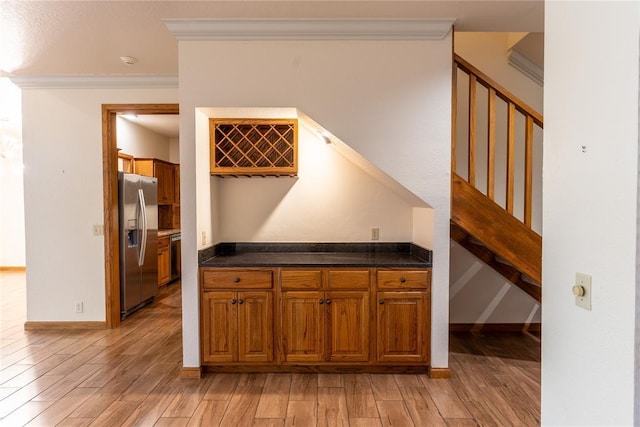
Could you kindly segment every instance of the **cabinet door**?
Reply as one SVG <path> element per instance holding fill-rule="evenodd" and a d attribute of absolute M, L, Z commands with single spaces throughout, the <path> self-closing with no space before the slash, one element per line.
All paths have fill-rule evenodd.
<path fill-rule="evenodd" d="M 170 263 L 169 238 L 159 238 L 158 241 L 158 248 L 157 252 L 158 260 L 158 286 L 164 285 L 169 282 L 171 278 Z"/>
<path fill-rule="evenodd" d="M 174 164 L 173 167 L 173 174 L 174 180 L 173 178 L 174 192 L 174 203 L 179 204 L 180 202 L 180 167 L 178 164 Z"/>
<path fill-rule="evenodd" d="M 266 291 L 262 292 L 238 292 L 238 360 L 242 362 L 269 362 L 273 360 L 273 295 L 271 291 Z"/>
<path fill-rule="evenodd" d="M 329 351 L 329 361 L 360 362 L 369 362 L 369 343 L 370 337 L 369 318 L 370 314 L 369 293 L 363 291 L 341 292 L 328 292 L 325 302 L 328 311 Z"/>
<path fill-rule="evenodd" d="M 202 303 L 202 350 L 203 362 L 231 362 L 237 360 L 237 300 L 235 292 L 204 292 Z"/>
<path fill-rule="evenodd" d="M 283 313 L 282 320 L 284 360 L 288 362 L 312 362 L 323 361 L 325 357 L 324 324 L 325 313 L 324 292 L 318 292 L 289 291 L 291 292 L 283 292 Z"/>
<path fill-rule="evenodd" d="M 170 204 L 174 202 L 174 172 L 173 165 L 159 161 L 155 161 L 155 174 L 158 180 L 158 204 Z"/>
<path fill-rule="evenodd" d="M 377 315 L 377 353 L 379 362 L 427 362 L 428 355 L 430 322 L 429 317 L 429 298 L 427 292 L 378 292 Z"/>

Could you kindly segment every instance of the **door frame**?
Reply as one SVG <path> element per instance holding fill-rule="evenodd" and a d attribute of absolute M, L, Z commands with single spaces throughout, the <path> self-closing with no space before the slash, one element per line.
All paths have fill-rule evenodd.
<path fill-rule="evenodd" d="M 116 132 L 116 118 L 119 113 L 154 114 L 179 114 L 179 104 L 102 104 L 102 142 L 103 188 L 105 278 L 105 315 L 107 328 L 118 328 L 120 324 L 120 291 L 119 268 L 119 246 L 118 187 L 117 177 L 118 167 L 118 162 Z"/>

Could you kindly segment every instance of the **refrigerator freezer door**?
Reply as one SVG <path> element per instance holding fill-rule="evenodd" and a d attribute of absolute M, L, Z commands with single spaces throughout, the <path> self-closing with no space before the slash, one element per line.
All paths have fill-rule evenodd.
<path fill-rule="evenodd" d="M 155 296 L 157 292 L 158 282 L 158 265 L 157 242 L 158 218 L 157 195 L 157 179 L 150 177 L 140 177 L 140 187 L 143 193 L 143 198 L 145 202 L 144 209 L 145 213 L 146 237 L 144 238 L 146 245 L 143 251 L 144 255 L 144 262 L 142 266 L 141 300 L 144 301 Z"/>
<path fill-rule="evenodd" d="M 121 293 L 120 297 L 121 305 L 121 311 L 127 311 L 139 304 L 141 297 L 141 290 L 140 281 L 141 273 L 138 264 L 138 256 L 139 252 L 140 236 L 138 216 L 139 206 L 138 201 L 139 175 L 123 174 L 120 177 L 119 205 L 120 223 L 120 265 Z"/>

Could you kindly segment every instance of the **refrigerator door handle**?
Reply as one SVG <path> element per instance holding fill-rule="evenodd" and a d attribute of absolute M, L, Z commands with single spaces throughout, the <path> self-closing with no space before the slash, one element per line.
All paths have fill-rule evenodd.
<path fill-rule="evenodd" d="M 144 263 L 147 241 L 147 220 L 146 205 L 143 191 L 140 187 L 138 190 L 138 200 L 140 207 L 140 215 L 142 231 L 142 237 L 139 248 L 138 266 L 142 266 Z"/>

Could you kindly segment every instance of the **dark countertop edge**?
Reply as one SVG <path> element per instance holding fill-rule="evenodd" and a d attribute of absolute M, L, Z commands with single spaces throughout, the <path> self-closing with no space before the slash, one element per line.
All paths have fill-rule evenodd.
<path fill-rule="evenodd" d="M 406 254 L 416 258 L 415 262 L 408 261 L 387 264 L 392 266 L 405 267 L 427 266 L 432 267 L 432 251 L 412 243 L 405 242 L 359 243 L 235 243 L 223 242 L 198 251 L 198 262 L 201 266 L 217 256 L 252 253 L 372 253 L 389 253 Z M 234 263 L 228 257 L 226 262 L 221 264 L 228 266 L 249 267 L 257 264 L 249 262 L 240 262 Z M 284 262 L 277 265 L 281 267 L 292 266 L 302 267 L 304 266 L 333 265 L 339 264 L 310 263 L 306 264 L 288 264 Z M 375 264 L 368 262 L 349 262 L 348 266 L 355 266 L 368 267 L 376 265 L 386 265 L 387 263 Z"/>

